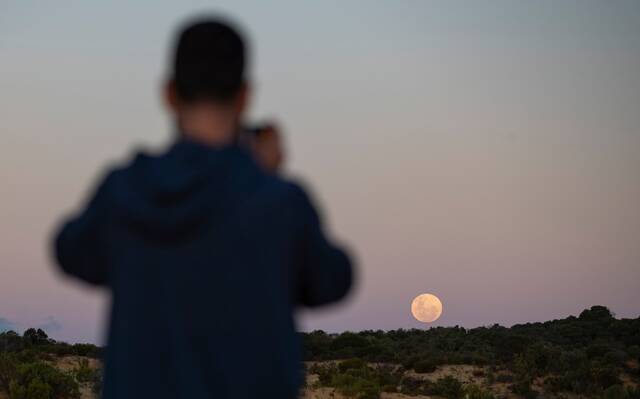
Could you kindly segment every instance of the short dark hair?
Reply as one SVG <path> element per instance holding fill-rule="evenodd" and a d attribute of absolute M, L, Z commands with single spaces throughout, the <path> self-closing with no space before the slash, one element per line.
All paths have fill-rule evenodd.
<path fill-rule="evenodd" d="M 245 46 L 242 36 L 230 23 L 218 18 L 207 18 L 190 22 L 180 31 L 175 50 L 173 69 L 173 79 L 178 96 L 182 101 L 191 102 L 201 100 L 211 100 L 221 102 L 229 101 L 238 92 L 245 82 Z"/>

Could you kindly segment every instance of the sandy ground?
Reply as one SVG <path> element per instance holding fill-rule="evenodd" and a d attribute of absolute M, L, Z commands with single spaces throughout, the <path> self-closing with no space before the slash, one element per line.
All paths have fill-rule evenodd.
<path fill-rule="evenodd" d="M 437 370 L 431 373 L 416 373 L 412 371 L 407 371 L 406 375 L 414 378 L 435 381 L 440 378 L 448 376 L 452 376 L 464 383 L 473 383 L 489 389 L 500 398 L 518 398 L 518 396 L 512 394 L 509 389 L 509 384 L 502 384 L 498 383 L 488 386 L 483 376 L 473 376 L 474 372 L 482 371 L 486 374 L 488 370 L 481 367 L 469 365 L 445 365 L 437 368 Z M 311 388 L 318 380 L 318 376 L 310 373 L 307 377 L 307 387 L 301 393 L 301 399 L 349 399 L 332 388 L 325 387 Z M 77 356 L 66 356 L 55 360 L 53 363 L 59 369 L 69 372 L 79 367 L 84 358 Z M 437 396 L 427 396 L 421 395 L 415 396 L 411 396 L 398 393 L 381 393 L 381 399 L 442 399 Z M 92 392 L 90 384 L 80 384 L 81 399 L 97 399 L 97 396 Z M 90 367 L 97 368 L 101 366 L 100 362 L 94 359 L 87 359 Z M 0 392 L 0 399 L 9 399 L 6 394 Z M 307 366 L 313 364 L 308 361 Z M 373 364 L 374 367 L 381 365 Z"/>
<path fill-rule="evenodd" d="M 86 360 L 90 368 L 97 368 L 101 367 L 101 363 L 98 359 L 87 358 L 79 356 L 64 356 L 56 359 L 54 363 L 55 367 L 63 371 L 70 371 L 78 368 L 83 360 Z"/>
<path fill-rule="evenodd" d="M 485 386 L 484 377 L 474 377 L 473 372 L 484 368 L 468 365 L 447 365 L 438 368 L 437 370 L 431 373 L 416 373 L 411 370 L 406 372 L 405 375 L 418 379 L 434 381 L 447 376 L 452 376 L 464 383 L 474 383 L 478 385 Z M 332 388 L 320 387 L 322 388 L 308 388 L 303 390 L 302 399 L 346 399 L 346 397 L 337 392 Z M 396 393 L 381 393 L 381 399 L 432 399 L 441 398 L 438 396 L 427 396 L 421 395 L 413 396 Z M 310 386 L 317 381 L 318 376 L 310 373 L 307 377 L 307 385 Z M 375 364 L 370 364 L 373 366 L 393 366 L 395 365 Z M 308 362 L 307 367 L 314 363 Z"/>
<path fill-rule="evenodd" d="M 303 391 L 301 399 L 349 399 L 334 390 L 336 389 L 323 387 L 323 388 L 310 389 L 306 389 Z M 420 395 L 416 396 L 410 396 L 402 394 L 396 393 L 381 393 L 381 399 L 436 399 L 441 397 L 431 396 L 424 396 Z"/>
<path fill-rule="evenodd" d="M 496 383 L 488 385 L 485 377 L 489 372 L 488 368 L 471 365 L 445 365 L 438 367 L 433 373 L 416 373 L 411 370 L 406 372 L 407 376 L 419 379 L 434 381 L 447 376 L 452 376 L 466 384 L 472 383 L 489 390 L 501 398 L 519 398 L 509 390 L 509 383 Z M 348 399 L 343 395 L 339 393 L 333 388 L 324 387 L 310 388 L 318 381 L 318 376 L 310 373 L 307 377 L 307 387 L 301 392 L 301 399 Z M 86 360 L 91 368 L 101 368 L 101 362 L 97 360 L 78 356 L 63 356 L 51 362 L 55 367 L 66 372 L 70 372 L 79 367 L 82 361 Z M 440 397 L 434 396 L 411 396 L 398 393 L 381 393 L 381 399 L 435 399 Z M 97 399 L 96 395 L 92 392 L 90 384 L 80 384 L 81 399 Z M 621 379 L 626 386 L 637 386 L 628 375 L 621 373 Z M 538 377 L 534 382 L 534 389 L 541 391 L 543 379 Z M 10 399 L 6 393 L 0 391 L 0 399 Z M 307 369 L 316 362 L 306 362 Z M 628 365 L 632 368 L 638 368 L 638 363 Z M 495 374 L 511 374 L 505 370 Z M 382 366 L 382 364 L 372 364 L 373 367 Z M 567 395 L 568 399 L 575 396 Z M 325 364 L 333 362 L 319 362 Z"/>
<path fill-rule="evenodd" d="M 487 372 L 484 368 L 471 365 L 446 365 L 440 366 L 432 373 L 417 373 L 412 370 L 407 371 L 405 375 L 417 378 L 427 380 L 434 382 L 439 379 L 448 376 L 452 376 L 464 383 L 474 383 L 480 385 L 484 384 L 484 377 L 476 377 L 472 374 L 477 371 Z"/>
<path fill-rule="evenodd" d="M 57 359 L 54 363 L 55 367 L 61 370 L 68 372 L 78 368 L 83 360 L 87 360 L 89 367 L 96 369 L 95 368 L 101 367 L 101 363 L 98 359 L 86 358 L 78 356 L 65 356 Z M 97 397 L 92 390 L 91 384 L 87 383 L 79 383 L 80 399 L 96 399 Z"/>

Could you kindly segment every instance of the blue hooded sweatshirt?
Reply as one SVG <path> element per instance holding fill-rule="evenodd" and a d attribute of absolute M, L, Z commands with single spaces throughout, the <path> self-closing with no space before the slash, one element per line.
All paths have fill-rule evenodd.
<path fill-rule="evenodd" d="M 64 272 L 94 285 L 106 286 L 113 293 L 105 361 L 103 397 L 109 399 L 144 398 L 297 398 L 301 380 L 301 349 L 292 314 L 296 305 L 317 306 L 337 301 L 347 293 L 351 284 L 351 262 L 344 252 L 328 241 L 323 232 L 320 219 L 309 198 L 298 185 L 263 172 L 245 150 L 235 145 L 218 149 L 182 139 L 160 156 L 138 154 L 128 166 L 111 170 L 100 184 L 85 209 L 62 226 L 55 239 L 54 250 L 58 263 Z"/>

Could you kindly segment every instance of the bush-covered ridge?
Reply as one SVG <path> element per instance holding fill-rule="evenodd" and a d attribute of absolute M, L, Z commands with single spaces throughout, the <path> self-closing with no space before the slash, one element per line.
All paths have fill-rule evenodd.
<path fill-rule="evenodd" d="M 89 359 L 94 359 L 100 357 L 102 351 L 99 347 L 89 344 L 76 344 L 72 345 L 50 339 L 42 329 L 26 329 L 22 336 L 13 331 L 0 333 L 0 391 L 8 394 L 11 399 L 75 399 L 80 398 L 80 384 L 89 385 L 94 392 L 99 392 L 101 385 L 101 374 L 99 368 L 89 367 Z M 83 357 L 76 368 L 65 371 L 56 366 L 56 359 L 64 356 Z"/>
<path fill-rule="evenodd" d="M 315 386 L 334 390 L 343 396 L 362 399 L 375 399 L 398 393 L 409 395 L 434 395 L 447 398 L 484 399 L 506 397 L 576 398 L 580 397 L 640 399 L 640 319 L 616 319 L 606 307 L 594 306 L 577 316 L 541 323 L 528 323 L 507 328 L 498 325 L 468 329 L 457 327 L 441 327 L 422 330 L 365 331 L 330 334 L 320 331 L 301 333 L 310 384 L 308 397 L 315 397 Z M 99 392 L 101 381 L 99 358 L 103 349 L 90 344 L 69 344 L 52 340 L 41 330 L 27 329 L 22 336 L 12 331 L 0 333 L 0 398 L 8 395 L 10 399 L 78 399 L 81 390 Z M 248 368 L 252 359 L 247 359 Z"/>
<path fill-rule="evenodd" d="M 346 364 L 361 366 L 348 367 L 327 363 L 313 366 L 309 371 L 319 375 L 319 385 L 333 387 L 344 393 L 351 394 L 351 386 L 362 386 L 363 398 L 375 397 L 382 391 L 393 389 L 415 394 L 435 394 L 453 398 L 470 395 L 451 379 L 433 382 L 429 380 L 411 381 L 407 371 L 415 373 L 430 373 L 444 365 L 460 364 L 480 366 L 488 375 L 483 380 L 487 385 L 501 377 L 514 394 L 532 398 L 543 392 L 547 397 L 574 394 L 590 397 L 640 398 L 638 387 L 640 380 L 640 319 L 616 319 L 606 307 L 594 306 L 577 316 L 540 323 L 527 323 L 508 328 L 497 325 L 467 329 L 459 327 L 440 327 L 423 330 L 364 331 L 356 333 L 327 334 L 321 330 L 302 334 L 305 349 L 304 356 L 306 361 L 322 361 L 352 359 Z M 400 366 L 385 369 L 371 364 L 382 364 Z"/>

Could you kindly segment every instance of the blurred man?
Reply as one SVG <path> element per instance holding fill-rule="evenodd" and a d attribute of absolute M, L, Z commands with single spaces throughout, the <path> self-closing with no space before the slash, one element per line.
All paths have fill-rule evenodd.
<path fill-rule="evenodd" d="M 351 283 L 351 262 L 344 252 L 327 240 L 314 207 L 302 187 L 273 175 L 280 161 L 276 152 L 255 148 L 260 166 L 236 139 L 251 92 L 245 76 L 245 48 L 241 36 L 225 22 L 204 19 L 187 27 L 179 34 L 171 77 L 165 86 L 166 103 L 176 122 L 176 141 L 159 157 L 141 153 L 126 165 L 108 172 L 84 210 L 62 227 L 55 240 L 55 255 L 63 271 L 91 284 L 107 286 L 113 294 L 105 364 L 104 398 L 296 398 L 301 381 L 299 344 L 292 315 L 295 305 L 317 306 L 337 301 L 347 293 Z"/>

